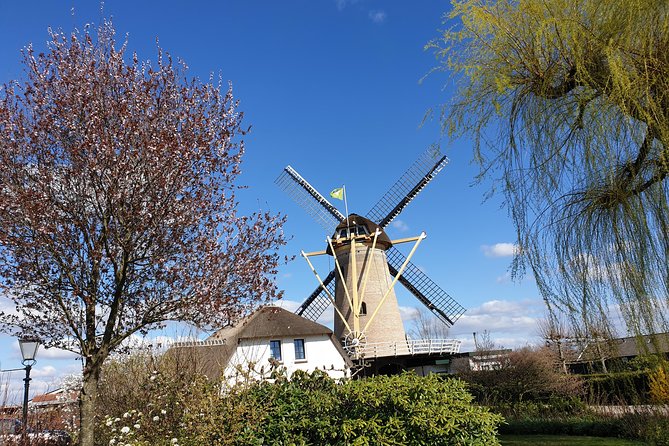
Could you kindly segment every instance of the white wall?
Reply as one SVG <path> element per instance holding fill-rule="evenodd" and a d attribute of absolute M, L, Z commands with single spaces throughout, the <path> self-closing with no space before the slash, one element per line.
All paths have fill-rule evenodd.
<path fill-rule="evenodd" d="M 281 341 L 282 357 L 281 366 L 285 368 L 289 377 L 297 370 L 311 372 L 317 369 L 324 370 L 333 378 L 341 378 L 347 376 L 346 363 L 328 335 L 316 335 L 316 336 L 271 338 Z M 269 338 L 263 339 L 242 339 L 226 367 L 225 376 L 229 384 L 233 384 L 237 382 L 242 382 L 248 379 L 258 379 L 267 378 L 271 372 Z M 294 339 L 304 339 L 305 349 L 305 360 L 295 360 L 295 354 Z"/>

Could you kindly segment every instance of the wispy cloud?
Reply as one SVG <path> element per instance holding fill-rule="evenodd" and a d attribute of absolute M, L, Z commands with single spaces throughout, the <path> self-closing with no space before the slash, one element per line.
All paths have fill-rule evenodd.
<path fill-rule="evenodd" d="M 502 284 L 509 283 L 511 280 L 511 273 L 508 271 L 504 273 L 504 274 L 497 277 L 496 280 L 497 283 Z"/>
<path fill-rule="evenodd" d="M 517 245 L 510 243 L 497 243 L 493 245 L 482 245 L 481 249 L 486 257 L 507 257 L 512 256 L 516 254 L 518 249 Z"/>
<path fill-rule="evenodd" d="M 368 15 L 372 22 L 379 24 L 385 22 L 387 16 L 384 10 L 371 10 Z"/>
<path fill-rule="evenodd" d="M 342 10 L 346 8 L 346 6 L 358 3 L 359 0 L 336 0 L 337 9 L 341 11 Z"/>
<path fill-rule="evenodd" d="M 397 219 L 392 222 L 391 225 L 393 228 L 401 232 L 405 232 L 409 230 L 409 226 L 402 220 Z"/>

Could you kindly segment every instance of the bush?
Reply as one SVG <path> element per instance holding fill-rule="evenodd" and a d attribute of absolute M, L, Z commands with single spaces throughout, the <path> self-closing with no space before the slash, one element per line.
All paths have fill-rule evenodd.
<path fill-rule="evenodd" d="M 479 403 L 489 406 L 507 405 L 525 401 L 546 401 L 552 398 L 571 398 L 582 394 L 582 382 L 577 376 L 565 374 L 556 367 L 557 362 L 554 352 L 546 348 L 533 348 L 527 347 L 510 353 L 496 359 L 497 365 L 496 370 L 484 370 L 480 371 L 464 370 L 457 375 L 469 384 L 471 391 Z"/>
<path fill-rule="evenodd" d="M 648 402 L 649 384 L 649 370 L 640 370 L 638 371 L 602 374 L 585 375 L 582 377 L 586 384 L 587 394 L 587 400 L 592 404 L 621 404 L 625 405 L 642 404 Z"/>
<path fill-rule="evenodd" d="M 504 418 L 516 420 L 539 419 L 559 419 L 583 415 L 587 412 L 587 407 L 583 401 L 576 397 L 563 397 L 553 396 L 544 401 L 527 401 L 508 403 L 501 403 L 496 405 L 491 408 L 494 412 L 501 414 Z"/>
<path fill-rule="evenodd" d="M 501 417 L 474 405 L 462 382 L 455 380 L 443 380 L 436 376 L 420 377 L 410 373 L 389 377 L 374 377 L 337 384 L 322 371 L 311 374 L 297 373 L 289 380 L 282 378 L 273 383 L 265 382 L 257 383 L 246 389 L 229 394 L 215 405 L 216 409 L 206 411 L 218 415 L 203 424 L 202 412 L 187 421 L 191 434 L 187 435 L 182 444 L 187 445 L 205 444 L 218 445 L 228 444 L 363 445 L 399 444 L 404 445 L 497 445 L 496 434 Z M 245 422 L 248 412 L 252 410 L 253 422 Z M 227 409 L 235 407 L 237 411 L 231 418 Z"/>
<path fill-rule="evenodd" d="M 584 417 L 569 417 L 560 419 L 533 419 L 513 420 L 500 427 L 500 433 L 505 434 L 528 435 L 542 434 L 543 435 L 566 435 L 585 436 L 608 437 L 620 437 L 625 436 L 624 431 L 616 420 L 611 418 L 607 419 L 600 419 Z"/>
<path fill-rule="evenodd" d="M 505 434 L 530 435 L 536 434 L 553 435 L 563 435 L 609 437 L 619 437 L 642 440 L 652 446 L 669 446 L 669 420 L 662 412 L 650 410 L 645 412 L 631 412 L 618 416 L 589 414 L 585 413 L 580 416 L 573 416 L 558 418 L 531 418 L 507 419 L 506 423 L 500 427 L 500 433 Z"/>
<path fill-rule="evenodd" d="M 655 403 L 664 404 L 669 403 L 669 363 L 665 362 L 659 365 L 649 373 L 649 393 L 651 401 Z"/>
<path fill-rule="evenodd" d="M 342 445 L 356 442 L 360 444 L 381 444 L 385 442 L 412 445 L 487 445 L 498 444 L 496 438 L 497 427 L 502 418 L 472 404 L 473 397 L 467 392 L 463 382 L 453 379 L 444 380 L 435 375 L 421 377 L 409 373 L 398 376 L 377 377 L 351 382 L 344 388 L 344 405 L 343 410 L 345 417 L 343 423 L 344 436 Z"/>
<path fill-rule="evenodd" d="M 499 445 L 496 436 L 502 417 L 475 405 L 463 382 L 455 379 L 443 379 L 435 375 L 420 377 L 410 373 L 389 377 L 375 377 L 352 381 L 335 382 L 322 371 L 311 374 L 297 372 L 289 379 L 278 372 L 273 382 L 264 381 L 226 389 L 222 395 L 220 384 L 150 356 L 111 363 L 102 382 L 101 397 L 107 404 L 99 404 L 106 413 L 101 413 L 102 427 L 98 445 L 125 444 L 136 446 L 164 446 L 176 444 L 182 446 L 265 445 L 269 444 L 304 445 Z M 127 392 L 122 386 L 129 385 Z"/>

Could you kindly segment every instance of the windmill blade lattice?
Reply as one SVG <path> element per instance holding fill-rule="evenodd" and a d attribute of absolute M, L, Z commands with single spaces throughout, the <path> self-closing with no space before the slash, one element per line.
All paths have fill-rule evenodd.
<path fill-rule="evenodd" d="M 286 166 L 281 174 L 274 182 L 289 195 L 295 202 L 301 206 L 330 234 L 334 231 L 335 227 L 346 217 L 340 212 L 322 195 L 305 180 L 290 166 Z"/>
<path fill-rule="evenodd" d="M 437 148 L 430 148 L 419 157 L 414 163 L 373 207 L 367 215 L 367 218 L 379 224 L 382 228 L 386 227 L 418 194 L 442 169 L 448 162 L 447 157 L 441 154 Z"/>
<path fill-rule="evenodd" d="M 323 287 L 319 286 L 300 306 L 295 313 L 313 321 L 317 321 L 320 317 L 331 304 L 330 298 Z M 332 296 L 334 296 L 336 282 L 334 281 L 335 275 L 335 270 L 332 270 L 323 281 L 323 283 Z"/>
<path fill-rule="evenodd" d="M 439 319 L 448 326 L 453 325 L 457 320 L 466 310 L 449 295 L 413 264 L 409 262 L 399 279 L 402 284 L 422 303 Z M 405 260 L 405 256 L 398 250 L 394 247 L 390 247 L 386 252 L 390 273 L 395 277 Z"/>

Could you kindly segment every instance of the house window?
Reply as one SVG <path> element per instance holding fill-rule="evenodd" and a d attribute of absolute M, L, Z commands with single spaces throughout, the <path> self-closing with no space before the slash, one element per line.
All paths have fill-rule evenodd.
<path fill-rule="evenodd" d="M 296 360 L 304 360 L 306 359 L 305 350 L 305 344 L 304 339 L 294 339 L 295 357 Z"/>
<path fill-rule="evenodd" d="M 360 315 L 367 315 L 367 307 L 365 302 L 362 302 L 361 305 L 360 311 Z"/>
<path fill-rule="evenodd" d="M 281 341 L 279 340 L 270 340 L 270 356 L 276 360 L 278 361 L 282 361 L 281 348 Z"/>

